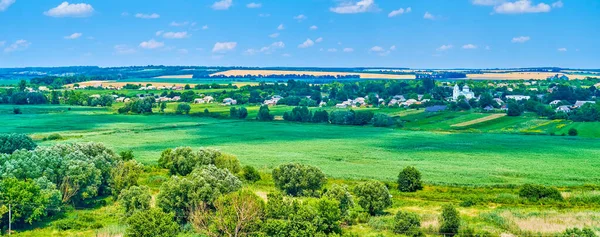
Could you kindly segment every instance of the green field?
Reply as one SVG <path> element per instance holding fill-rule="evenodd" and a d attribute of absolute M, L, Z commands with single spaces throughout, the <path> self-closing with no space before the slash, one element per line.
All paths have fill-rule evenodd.
<path fill-rule="evenodd" d="M 60 133 L 68 142 L 89 141 L 102 142 L 118 151 L 130 149 L 134 150 L 137 159 L 147 164 L 155 164 L 162 150 L 179 146 L 212 147 L 238 156 L 242 163 L 256 166 L 266 171 L 281 163 L 298 162 L 319 166 L 329 177 L 349 179 L 374 179 L 393 181 L 401 167 L 413 165 L 423 172 L 424 179 L 427 183 L 472 186 L 501 185 L 532 183 L 560 186 L 595 184 L 600 183 L 600 140 L 595 138 L 485 133 L 472 133 L 433 131 L 413 131 L 400 129 L 289 123 L 281 121 L 265 122 L 234 120 L 223 120 L 191 116 L 157 115 L 117 115 L 105 109 L 94 108 L 55 106 L 37 106 L 21 107 L 23 115 L 12 115 L 12 106 L 0 106 L 0 118 L 3 122 L 0 132 L 28 133 L 38 140 L 52 133 Z M 468 120 L 445 118 L 445 126 Z M 597 130 L 597 124 L 572 125 L 592 127 L 590 134 Z M 480 115 L 468 115 L 470 119 L 476 119 Z M 54 142 L 39 142 L 44 146 Z"/>

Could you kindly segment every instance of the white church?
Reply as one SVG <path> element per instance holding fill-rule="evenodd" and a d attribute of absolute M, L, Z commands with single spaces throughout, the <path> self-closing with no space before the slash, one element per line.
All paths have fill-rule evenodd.
<path fill-rule="evenodd" d="M 455 101 L 457 100 L 459 96 L 463 96 L 468 100 L 469 100 L 476 97 L 475 96 L 474 92 L 470 91 L 470 89 L 465 83 L 465 85 L 461 91 L 458 85 L 459 84 L 455 84 L 453 91 L 453 100 Z"/>

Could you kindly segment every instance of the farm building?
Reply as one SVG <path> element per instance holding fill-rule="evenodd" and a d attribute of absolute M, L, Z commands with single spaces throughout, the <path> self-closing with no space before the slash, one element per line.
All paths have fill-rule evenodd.
<path fill-rule="evenodd" d="M 508 95 L 507 94 L 506 99 L 513 99 L 517 101 L 524 100 L 529 100 L 530 98 L 530 96 L 520 95 Z"/>
<path fill-rule="evenodd" d="M 584 105 L 585 104 L 589 103 L 593 104 L 597 103 L 594 101 L 576 101 L 576 102 L 573 106 L 573 108 L 578 108 Z"/>

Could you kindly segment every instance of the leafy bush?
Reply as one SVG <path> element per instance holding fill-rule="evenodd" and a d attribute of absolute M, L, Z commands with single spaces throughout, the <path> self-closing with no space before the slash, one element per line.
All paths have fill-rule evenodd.
<path fill-rule="evenodd" d="M 189 114 L 191 108 L 190 104 L 186 103 L 179 103 L 176 109 L 176 114 Z"/>
<path fill-rule="evenodd" d="M 382 182 L 378 181 L 368 181 L 360 184 L 355 187 L 354 192 L 356 196 L 358 204 L 370 214 L 373 215 L 380 213 L 386 208 L 392 205 L 391 196 L 386 186 Z"/>
<path fill-rule="evenodd" d="M 218 151 L 210 149 L 201 149 L 195 153 L 190 147 L 178 147 L 173 150 L 172 149 L 168 149 L 162 152 L 158 162 L 160 167 L 169 169 L 172 175 L 180 175 L 184 176 L 192 172 L 194 168 L 211 164 L 214 164 L 217 157 L 223 155 Z"/>
<path fill-rule="evenodd" d="M 240 172 L 241 170 L 241 166 L 239 160 L 235 156 L 227 154 L 222 154 L 221 152 L 221 155 L 216 156 L 214 160 L 214 165 L 219 168 L 229 170 L 231 173 L 236 174 Z"/>
<path fill-rule="evenodd" d="M 62 140 L 63 138 L 60 134 L 56 133 L 52 134 L 44 138 L 43 140 L 48 141 L 58 140 Z"/>
<path fill-rule="evenodd" d="M 570 128 L 568 131 L 568 135 L 571 136 L 577 136 L 578 134 L 578 130 L 574 128 Z"/>
<path fill-rule="evenodd" d="M 295 163 L 291 163 L 289 164 L 280 165 L 272 171 L 272 176 L 276 187 L 281 190 L 292 196 L 305 195 L 309 195 L 320 189 L 327 182 L 324 173 L 317 167 Z"/>
<path fill-rule="evenodd" d="M 563 198 L 560 192 L 556 188 L 552 187 L 545 187 L 540 185 L 524 184 L 519 191 L 519 196 L 523 198 L 526 198 L 533 201 L 537 201 L 541 199 L 546 199 L 555 200 L 559 201 L 564 199 Z"/>
<path fill-rule="evenodd" d="M 5 153 L 10 154 L 19 149 L 32 150 L 36 148 L 37 146 L 29 136 L 22 134 L 0 134 L 0 153 Z"/>
<path fill-rule="evenodd" d="M 274 116 L 270 114 L 270 113 L 269 109 L 267 105 L 262 105 L 264 106 L 261 106 L 257 115 L 257 120 L 262 121 L 272 121 L 274 118 Z"/>
<path fill-rule="evenodd" d="M 353 198 L 349 191 L 348 191 L 346 186 L 340 186 L 342 185 L 333 184 L 327 191 L 324 195 L 324 197 L 330 198 L 336 200 L 340 203 L 339 209 L 340 209 L 342 215 L 344 216 L 348 215 L 348 211 L 354 206 L 354 203 Z"/>
<path fill-rule="evenodd" d="M 127 161 L 132 160 L 134 159 L 134 155 L 132 150 L 128 150 L 124 151 L 121 151 L 119 154 L 120 159 L 123 161 Z"/>
<path fill-rule="evenodd" d="M 131 216 L 135 211 L 139 211 L 146 210 L 150 209 L 150 203 L 152 198 L 150 192 L 149 188 L 145 186 L 132 186 L 125 190 L 123 190 L 119 196 L 118 200 L 120 204 L 125 210 L 126 216 Z"/>
<path fill-rule="evenodd" d="M 378 113 L 374 115 L 373 120 L 373 125 L 376 127 L 388 127 L 394 125 L 395 122 L 393 118 L 390 116 L 386 114 L 382 113 Z"/>
<path fill-rule="evenodd" d="M 563 232 L 561 236 L 564 237 L 598 237 L 598 236 L 592 229 L 588 228 L 578 229 L 580 228 L 573 228 L 571 229 L 567 229 Z"/>
<path fill-rule="evenodd" d="M 137 186 L 139 177 L 143 171 L 143 166 L 135 160 L 124 161 L 119 161 L 115 167 L 111 171 L 111 187 L 113 195 L 118 196 L 122 189 L 126 189 L 133 186 Z"/>
<path fill-rule="evenodd" d="M 174 214 L 170 213 L 165 213 L 159 209 L 155 208 L 151 209 L 137 212 L 127 219 L 128 226 L 126 230 L 125 236 L 130 237 L 152 237 L 156 236 L 167 237 L 174 237 L 178 235 L 179 229 L 178 224 L 174 222 Z"/>
<path fill-rule="evenodd" d="M 460 216 L 458 211 L 451 205 L 445 205 L 442 209 L 441 219 L 440 224 L 440 233 L 444 233 L 444 235 L 453 236 L 457 234 L 458 234 L 460 226 Z"/>
<path fill-rule="evenodd" d="M 405 168 L 399 173 L 398 180 L 398 189 L 403 192 L 415 192 L 418 190 L 422 190 L 423 188 L 421 180 L 421 174 L 415 167 L 409 166 Z"/>
<path fill-rule="evenodd" d="M 424 236 L 420 229 L 421 223 L 418 215 L 413 213 L 400 211 L 396 213 L 394 218 L 393 229 L 394 233 L 400 234 L 404 234 L 408 236 Z"/>
<path fill-rule="evenodd" d="M 261 180 L 261 178 L 260 174 L 254 167 L 250 166 L 244 166 L 242 170 L 243 173 L 243 177 L 246 181 L 253 182 L 251 183 Z"/>

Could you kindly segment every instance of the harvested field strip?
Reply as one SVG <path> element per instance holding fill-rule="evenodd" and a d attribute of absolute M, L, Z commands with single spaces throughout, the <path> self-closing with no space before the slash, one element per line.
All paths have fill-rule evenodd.
<path fill-rule="evenodd" d="M 453 127 L 464 127 L 480 123 L 493 120 L 496 119 L 506 116 L 506 114 L 493 114 L 486 117 L 481 118 L 465 122 L 452 125 L 450 126 Z"/>
<path fill-rule="evenodd" d="M 191 79 L 193 78 L 193 74 L 188 74 L 190 75 L 165 75 L 156 77 L 154 78 L 163 79 Z"/>
<path fill-rule="evenodd" d="M 258 76 L 288 75 L 301 75 L 324 76 L 338 76 L 355 75 L 359 75 L 361 79 L 415 79 L 415 75 L 400 75 L 388 74 L 366 73 L 340 72 L 311 71 L 296 71 L 274 70 L 227 70 L 229 71 L 220 72 L 210 75 L 213 76 L 223 75 L 226 76 L 243 76 L 247 75 Z"/>

